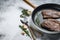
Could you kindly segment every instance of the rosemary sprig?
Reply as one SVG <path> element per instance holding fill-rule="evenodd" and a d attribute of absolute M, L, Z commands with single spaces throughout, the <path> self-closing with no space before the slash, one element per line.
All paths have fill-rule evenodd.
<path fill-rule="evenodd" d="M 29 16 L 28 12 L 27 11 L 29 10 L 23 9 L 22 12 L 23 14 L 21 15 Z"/>
<path fill-rule="evenodd" d="M 39 25 L 40 25 L 40 22 L 38 18 L 36 18 L 36 24 Z"/>
<path fill-rule="evenodd" d="M 30 16 L 29 12 L 30 13 L 32 12 L 26 9 L 23 9 L 21 12 L 23 13 L 19 16 L 22 18 L 24 18 Z M 30 38 L 29 31 L 28 30 L 24 28 L 24 26 L 19 25 L 19 29 L 20 27 Z"/>
<path fill-rule="evenodd" d="M 24 29 L 24 26 L 19 25 L 20 28 L 30 37 L 29 33 L 27 29 Z"/>

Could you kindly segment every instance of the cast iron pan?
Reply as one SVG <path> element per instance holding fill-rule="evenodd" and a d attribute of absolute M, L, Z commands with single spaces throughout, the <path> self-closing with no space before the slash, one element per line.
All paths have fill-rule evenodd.
<path fill-rule="evenodd" d="M 22 0 L 31 6 L 31 7 L 35 9 L 33 11 L 31 17 L 33 24 L 35 24 L 34 19 L 36 13 L 37 15 L 37 12 L 45 9 L 50 9 L 58 11 L 60 11 L 60 5 L 59 4 L 51 3 L 43 4 L 37 7 L 32 4 L 28 1 L 26 0 Z M 48 32 L 50 33 L 54 33 L 52 34 L 56 33 L 60 33 L 60 32 Z M 37 27 L 38 27 L 38 26 L 37 25 Z"/>
<path fill-rule="evenodd" d="M 35 9 L 32 13 L 32 19 L 34 23 L 34 18 L 36 13 L 39 11 L 46 9 L 50 9 L 58 11 L 60 11 L 60 5 L 51 3 L 47 3 L 49 4 L 43 4 L 39 6 L 36 8 Z"/>
<path fill-rule="evenodd" d="M 36 13 L 37 15 L 37 12 L 45 9 L 49 9 L 53 10 L 60 11 L 60 5 L 51 3 L 47 3 L 49 4 L 43 4 L 39 6 L 36 8 L 35 9 L 32 13 L 32 17 L 31 17 L 34 24 L 35 24 L 34 20 L 35 16 Z"/>

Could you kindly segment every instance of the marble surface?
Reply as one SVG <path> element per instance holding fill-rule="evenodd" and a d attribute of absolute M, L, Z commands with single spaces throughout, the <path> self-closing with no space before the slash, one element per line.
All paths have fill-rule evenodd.
<path fill-rule="evenodd" d="M 21 13 L 22 15 L 21 10 L 23 10 L 19 8 L 22 7 L 26 9 L 28 9 L 32 11 L 34 9 L 32 8 L 24 2 L 21 0 L 0 0 L 0 34 L 4 35 L 1 37 L 0 36 L 0 40 L 32 40 L 27 36 L 23 36 L 20 34 L 22 31 L 18 26 L 21 24 L 20 19 L 22 19 L 18 16 L 20 16 Z M 40 5 L 46 3 L 56 3 L 60 4 L 60 1 L 58 0 L 30 0 L 33 4 Z"/>

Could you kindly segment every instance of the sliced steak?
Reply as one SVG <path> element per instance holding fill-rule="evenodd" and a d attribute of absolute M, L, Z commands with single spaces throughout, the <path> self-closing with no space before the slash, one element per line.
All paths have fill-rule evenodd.
<path fill-rule="evenodd" d="M 42 10 L 43 19 L 44 18 L 60 18 L 60 12 L 59 11 L 51 10 Z"/>
<path fill-rule="evenodd" d="M 46 19 L 42 24 L 43 29 L 44 28 L 47 28 L 49 30 L 56 31 L 60 31 L 60 21 L 58 21 L 55 19 Z"/>

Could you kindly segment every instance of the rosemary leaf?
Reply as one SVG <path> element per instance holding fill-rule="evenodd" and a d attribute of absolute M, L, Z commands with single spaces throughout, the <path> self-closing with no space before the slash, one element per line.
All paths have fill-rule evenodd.
<path fill-rule="evenodd" d="M 20 28 L 30 37 L 28 30 L 24 29 L 26 30 L 24 30 L 23 26 L 19 25 Z"/>
<path fill-rule="evenodd" d="M 40 25 L 40 22 L 38 18 L 36 20 L 37 25 Z"/>
<path fill-rule="evenodd" d="M 28 16 L 30 15 L 26 12 L 29 10 L 23 9 L 22 11 L 23 15 Z"/>
<path fill-rule="evenodd" d="M 24 18 L 24 16 L 22 15 L 19 16 L 22 18 Z"/>

